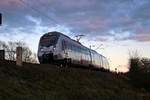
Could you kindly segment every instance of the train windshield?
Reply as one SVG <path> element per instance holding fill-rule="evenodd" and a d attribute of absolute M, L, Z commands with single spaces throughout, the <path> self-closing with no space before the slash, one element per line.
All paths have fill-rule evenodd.
<path fill-rule="evenodd" d="M 43 46 L 48 47 L 56 44 L 58 39 L 59 38 L 55 35 L 45 35 L 47 36 L 43 36 L 40 41 L 40 45 Z"/>

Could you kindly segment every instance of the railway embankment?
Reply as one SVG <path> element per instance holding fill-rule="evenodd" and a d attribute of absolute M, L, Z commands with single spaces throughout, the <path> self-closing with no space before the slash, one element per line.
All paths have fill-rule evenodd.
<path fill-rule="evenodd" d="M 16 66 L 14 61 L 0 61 L 0 100 L 150 100 L 150 93 L 147 92 L 143 89 L 137 89 L 130 85 L 129 79 L 125 76 L 116 74 L 109 72 L 96 71 L 94 70 L 78 68 L 62 68 L 54 65 L 42 64 L 36 64 L 24 63 L 23 66 Z"/>

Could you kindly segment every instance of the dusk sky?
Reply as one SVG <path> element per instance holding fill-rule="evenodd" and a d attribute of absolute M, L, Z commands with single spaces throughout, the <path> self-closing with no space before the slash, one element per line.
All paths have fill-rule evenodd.
<path fill-rule="evenodd" d="M 47 32 L 54 31 L 58 31 L 63 33 L 74 39 L 76 35 L 81 34 L 85 35 L 81 40 L 82 44 L 88 47 L 91 45 L 96 45 L 91 48 L 95 49 L 103 44 L 100 48 L 95 51 L 99 52 L 108 58 L 110 63 L 111 70 L 113 70 L 117 67 L 119 71 L 127 71 L 129 54 L 129 51 L 133 51 L 137 50 L 140 55 L 144 57 L 150 58 L 150 52 L 149 54 L 150 46 L 150 0 L 0 0 L 0 12 L 3 16 L 3 22 L 1 27 L 0 25 L 0 41 L 25 41 L 34 52 L 37 52 L 38 44 L 40 37 Z"/>

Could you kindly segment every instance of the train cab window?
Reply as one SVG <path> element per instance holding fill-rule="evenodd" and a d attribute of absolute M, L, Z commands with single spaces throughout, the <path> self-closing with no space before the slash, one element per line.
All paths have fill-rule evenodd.
<path fill-rule="evenodd" d="M 65 50 L 67 47 L 66 41 L 64 40 L 62 40 L 62 50 Z"/>
<path fill-rule="evenodd" d="M 49 36 L 50 35 L 46 35 L 42 37 L 40 41 L 40 45 L 43 46 L 48 47 L 56 44 L 58 39 L 57 36 L 53 35 Z"/>

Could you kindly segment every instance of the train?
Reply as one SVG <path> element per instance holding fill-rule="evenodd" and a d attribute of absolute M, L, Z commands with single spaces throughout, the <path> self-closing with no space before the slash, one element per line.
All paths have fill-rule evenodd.
<path fill-rule="evenodd" d="M 90 49 L 92 48 L 87 48 L 87 47 L 83 45 L 79 42 L 75 40 L 74 40 L 67 36 L 62 33 L 56 31 L 50 32 L 44 34 L 40 39 L 38 49 L 38 59 L 41 65 L 46 63 L 51 64 L 56 64 L 62 66 L 68 66 L 73 64 L 74 65 L 78 65 L 91 68 L 98 68 L 96 69 L 102 68 L 109 69 L 109 65 L 108 61 L 106 57 L 98 53 L 94 50 Z"/>

